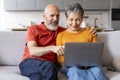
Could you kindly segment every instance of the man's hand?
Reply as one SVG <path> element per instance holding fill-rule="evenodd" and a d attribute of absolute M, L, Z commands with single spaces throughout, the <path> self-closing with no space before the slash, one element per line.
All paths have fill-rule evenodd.
<path fill-rule="evenodd" d="M 95 27 L 89 27 L 91 26 L 87 27 L 87 28 L 90 32 L 92 34 L 95 36 L 97 35 L 96 32 L 96 31 Z"/>
<path fill-rule="evenodd" d="M 52 46 L 51 50 L 58 55 L 63 55 L 64 53 L 64 46 Z"/>

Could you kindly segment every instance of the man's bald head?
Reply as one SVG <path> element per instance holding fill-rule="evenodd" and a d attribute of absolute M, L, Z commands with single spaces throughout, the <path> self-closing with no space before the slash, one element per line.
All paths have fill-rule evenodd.
<path fill-rule="evenodd" d="M 60 12 L 59 11 L 59 10 L 57 6 L 53 4 L 50 4 L 46 6 L 45 9 L 44 13 L 46 14 L 47 13 L 52 11 L 53 10 Z"/>

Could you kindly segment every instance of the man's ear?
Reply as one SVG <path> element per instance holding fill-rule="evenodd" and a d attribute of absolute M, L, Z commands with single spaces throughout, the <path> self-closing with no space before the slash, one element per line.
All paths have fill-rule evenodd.
<path fill-rule="evenodd" d="M 45 18 L 45 14 L 43 14 L 43 18 Z"/>
<path fill-rule="evenodd" d="M 43 13 L 43 17 L 45 20 L 45 13 Z"/>
<path fill-rule="evenodd" d="M 82 16 L 81 22 L 83 22 L 83 18 Z"/>
<path fill-rule="evenodd" d="M 66 22 L 68 18 L 66 16 Z"/>

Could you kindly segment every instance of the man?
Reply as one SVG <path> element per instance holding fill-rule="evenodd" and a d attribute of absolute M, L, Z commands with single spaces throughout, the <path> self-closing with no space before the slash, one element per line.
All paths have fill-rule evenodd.
<path fill-rule="evenodd" d="M 36 25 L 29 27 L 27 32 L 26 39 L 26 44 L 23 57 L 21 62 L 19 66 L 21 73 L 21 74 L 30 78 L 30 80 L 58 80 L 57 76 L 58 70 L 57 66 L 56 65 L 57 61 L 56 56 L 56 54 L 60 54 L 64 52 L 60 52 L 62 51 L 62 47 L 56 46 L 56 37 L 58 33 L 63 31 L 66 29 L 59 26 L 58 27 L 59 21 L 59 10 L 57 6 L 52 4 L 51 4 L 47 6 L 46 7 L 43 15 L 44 19 L 46 20 L 39 25 Z M 89 29 L 93 31 L 94 33 L 94 29 Z"/>

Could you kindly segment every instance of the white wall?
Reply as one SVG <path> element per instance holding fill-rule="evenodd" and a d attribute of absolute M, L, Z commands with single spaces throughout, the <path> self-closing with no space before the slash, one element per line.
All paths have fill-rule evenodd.
<path fill-rule="evenodd" d="M 17 24 L 19 23 L 23 25 L 28 25 L 26 26 L 30 25 L 31 20 L 32 21 L 38 24 L 42 21 L 43 21 L 43 16 L 42 18 L 43 12 L 44 11 L 17 11 L 9 12 L 4 10 L 3 5 L 3 0 L 0 0 L 0 29 L 4 29 L 3 28 L 5 29 L 17 27 L 21 27 Z M 85 14 L 87 14 L 89 16 L 87 20 L 86 21 L 92 26 L 94 26 L 94 20 L 96 17 L 99 18 L 97 22 L 98 22 L 98 26 L 108 28 L 110 27 L 109 22 L 109 11 L 86 11 Z M 66 26 L 65 24 L 65 20 L 64 11 L 61 11 L 60 14 L 60 23 L 58 23 L 62 26 Z"/>

